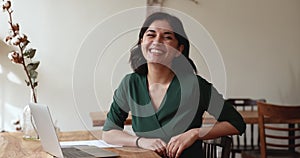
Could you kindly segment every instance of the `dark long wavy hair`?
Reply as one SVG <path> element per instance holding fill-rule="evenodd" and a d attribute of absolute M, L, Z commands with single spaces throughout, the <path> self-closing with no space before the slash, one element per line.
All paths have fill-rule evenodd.
<path fill-rule="evenodd" d="M 173 61 L 172 65 L 172 69 L 175 69 L 181 71 L 192 73 L 197 73 L 197 69 L 194 63 L 189 57 L 190 48 L 190 44 L 185 32 L 183 26 L 182 22 L 178 18 L 167 13 L 161 12 L 156 12 L 147 17 L 141 29 L 140 29 L 138 41 L 137 44 L 129 51 L 131 52 L 129 61 L 133 70 L 137 73 L 144 75 L 146 75 L 148 72 L 147 62 L 143 55 L 141 48 L 141 38 L 142 40 L 144 34 L 149 27 L 154 21 L 159 20 L 165 20 L 169 23 L 172 28 L 179 45 L 184 45 L 184 50 L 182 51 L 182 55 L 187 59 L 190 66 L 183 66 L 182 68 L 181 62 L 175 58 Z"/>

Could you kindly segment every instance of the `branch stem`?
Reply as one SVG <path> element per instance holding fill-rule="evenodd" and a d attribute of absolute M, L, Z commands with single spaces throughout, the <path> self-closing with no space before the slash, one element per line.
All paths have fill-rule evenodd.
<path fill-rule="evenodd" d="M 30 85 L 29 85 L 32 91 L 31 93 L 32 93 L 34 103 L 37 103 L 37 99 L 36 95 L 35 88 L 34 84 L 30 76 L 28 69 L 27 69 L 23 53 L 24 53 L 24 48 L 26 48 L 21 46 L 21 42 L 17 45 L 20 51 L 21 58 L 22 62 L 22 65 L 25 71 L 25 73 L 28 79 L 28 81 Z M 13 20 L 12 15 L 13 11 L 9 9 L 6 9 L 6 12 L 7 10 L 9 16 L 9 20 L 8 22 L 10 25 L 11 29 L 13 33 L 13 36 L 16 36 L 16 31 L 14 27 L 13 26 Z"/>

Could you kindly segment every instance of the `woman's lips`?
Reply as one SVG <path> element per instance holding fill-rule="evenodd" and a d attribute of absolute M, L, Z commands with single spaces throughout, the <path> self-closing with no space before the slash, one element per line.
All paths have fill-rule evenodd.
<path fill-rule="evenodd" d="M 160 49 L 152 48 L 150 49 L 149 50 L 150 53 L 159 55 L 164 53 L 164 51 Z"/>

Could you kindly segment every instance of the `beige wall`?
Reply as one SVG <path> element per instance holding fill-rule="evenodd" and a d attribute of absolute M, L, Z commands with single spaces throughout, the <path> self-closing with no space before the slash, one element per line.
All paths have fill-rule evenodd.
<path fill-rule="evenodd" d="M 270 102 L 279 103 L 295 104 L 300 103 L 300 30 L 300 1 L 296 0 L 289 0 L 285 1 L 279 0 L 264 0 L 266 1 L 256 0 L 251 1 L 237 0 L 222 1 L 214 0 L 200 0 L 198 5 L 191 3 L 182 3 L 182 0 L 167 1 L 165 5 L 172 8 L 180 10 L 190 15 L 196 19 L 209 31 L 219 48 L 224 60 L 227 76 L 227 90 L 226 97 L 242 97 L 265 98 Z"/>
<path fill-rule="evenodd" d="M 41 63 L 38 70 L 39 74 L 38 98 L 39 102 L 49 105 L 54 120 L 57 120 L 59 127 L 63 130 L 71 130 L 82 129 L 86 126 L 91 128 L 91 122 L 88 113 L 82 114 L 77 111 L 76 103 L 73 97 L 73 89 L 72 85 L 73 79 L 73 71 L 75 62 L 82 43 L 88 35 L 91 32 L 104 21 L 108 19 L 115 14 L 120 14 L 119 12 L 147 4 L 145 0 L 126 0 L 126 4 L 123 0 L 72 0 L 54 1 L 48 0 L 40 1 L 30 0 L 26 1 L 18 0 L 14 0 L 13 3 L 15 21 L 19 23 L 24 33 L 28 34 L 31 46 L 38 49 L 36 57 Z M 8 60 L 7 55 L 12 48 L 5 45 L 1 39 L 0 44 L 0 64 L 1 68 L 0 75 L 0 129 L 12 130 L 13 128 L 11 121 L 22 117 L 21 114 L 23 108 L 29 100 L 29 88 L 25 86 L 24 81 L 25 77 L 22 68 L 18 65 L 13 64 Z M 0 12 L 0 36 L 2 40 L 8 31 L 7 18 L 6 14 Z M 101 94 L 108 94 L 105 100 L 111 100 L 112 88 L 101 88 Z M 100 110 L 98 106 L 89 108 L 89 105 L 95 104 L 88 101 L 83 105 L 86 111 L 92 111 Z M 119 24 L 125 24 L 130 17 L 122 18 L 118 25 L 110 27 L 110 32 L 115 32 L 116 27 L 123 26 Z M 92 42 L 96 44 L 101 44 L 106 37 L 102 36 Z M 133 40 L 129 40 L 123 45 L 127 46 L 135 42 L 136 33 Z M 14 74 L 15 79 L 8 79 L 7 74 Z M 84 79 L 94 78 L 92 76 L 78 76 Z M 115 57 L 117 52 L 124 52 L 124 50 L 119 50 L 113 53 Z M 127 63 L 123 67 L 129 71 Z M 86 70 L 93 69 L 96 67 L 88 67 Z M 83 86 L 90 83 L 82 82 Z M 105 105 L 101 99 L 101 106 Z M 146 16 L 140 13 L 141 18 Z M 142 19 L 137 19 L 140 24 Z M 88 55 L 90 52 L 82 52 Z M 107 110 L 108 105 L 103 107 Z M 106 27 L 106 33 L 109 28 Z M 93 93 L 94 89 L 89 92 Z M 115 63 L 115 61 L 110 62 Z"/>
<path fill-rule="evenodd" d="M 146 0 L 117 0 L 67 0 L 56 2 L 48 0 L 44 1 L 27 1 L 15 0 L 13 4 L 15 21 L 19 22 L 24 33 L 28 34 L 33 47 L 38 49 L 36 58 L 41 61 L 38 91 L 39 102 L 49 105 L 53 115 L 53 119 L 58 121 L 58 126 L 63 130 L 73 130 L 86 128 L 92 128 L 87 112 L 98 110 L 107 110 L 111 101 L 111 97 L 114 89 L 118 84 L 123 75 L 130 72 L 128 62 L 128 50 L 135 42 L 138 32 L 137 28 L 141 23 L 145 15 L 141 7 L 146 4 Z M 241 97 L 266 98 L 268 102 L 294 104 L 300 104 L 300 16 L 300 0 L 253 0 L 249 1 L 239 0 L 220 1 L 216 0 L 198 0 L 199 4 L 195 5 L 192 1 L 184 0 L 165 0 L 164 7 L 175 9 L 175 13 L 180 11 L 191 19 L 196 19 L 210 34 L 218 48 L 223 61 L 226 74 L 225 81 L 219 83 L 218 79 L 213 79 L 212 74 L 219 71 L 209 65 L 220 64 L 206 60 L 206 55 L 192 46 L 192 55 L 198 67 L 200 74 L 215 84 L 226 97 Z M 23 82 L 25 78 L 21 67 L 10 63 L 7 58 L 7 53 L 11 48 L 0 42 L 0 129 L 12 130 L 11 121 L 21 117 L 21 112 L 24 105 L 29 99 L 29 90 Z M 0 37 L 3 38 L 7 32 L 6 15 L 0 13 Z M 193 36 L 193 30 L 187 30 L 189 36 Z M 14 75 L 16 79 L 7 78 Z M 107 41 L 107 37 L 114 37 Z M 83 93 L 78 93 L 78 88 Z M 83 72 L 77 72 L 82 68 Z M 140 11 L 135 14 L 134 10 Z M 87 56 L 91 58 L 84 60 Z"/>

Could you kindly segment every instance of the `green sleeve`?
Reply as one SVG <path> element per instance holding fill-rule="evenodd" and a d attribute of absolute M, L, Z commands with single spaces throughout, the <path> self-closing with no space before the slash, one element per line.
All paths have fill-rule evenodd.
<path fill-rule="evenodd" d="M 128 76 L 126 76 L 122 81 L 119 87 L 115 90 L 112 103 L 109 111 L 107 115 L 107 118 L 103 127 L 103 131 L 108 131 L 112 129 L 124 130 L 124 123 L 128 116 L 129 109 L 128 104 L 126 98 L 126 91 L 128 90 L 127 85 L 128 87 Z"/>
<path fill-rule="evenodd" d="M 224 104 L 220 117 L 219 116 L 218 121 L 227 121 L 231 124 L 237 129 L 239 130 L 241 136 L 245 131 L 246 127 L 246 125 L 241 115 L 240 114 L 233 105 L 228 102 L 225 101 Z"/>
<path fill-rule="evenodd" d="M 203 101 L 201 104 L 205 105 L 204 110 L 205 110 L 219 121 L 226 121 L 233 125 L 239 132 L 241 136 L 242 133 L 243 134 L 246 128 L 246 125 L 242 117 L 239 113 L 234 107 L 233 105 L 228 102 L 225 102 L 224 98 L 223 97 L 216 89 L 212 84 L 201 78 L 199 80 L 200 87 L 201 101 Z"/>

